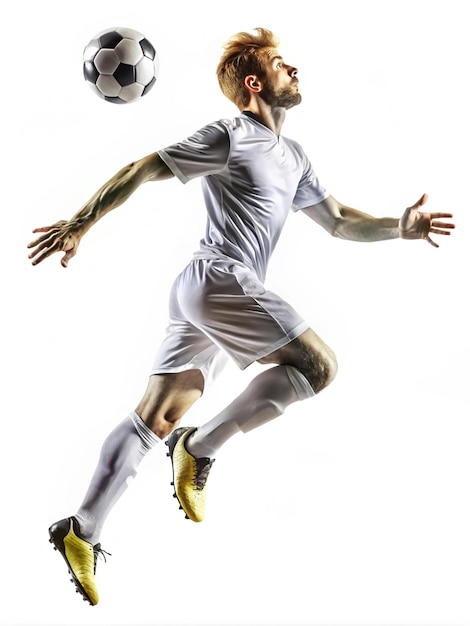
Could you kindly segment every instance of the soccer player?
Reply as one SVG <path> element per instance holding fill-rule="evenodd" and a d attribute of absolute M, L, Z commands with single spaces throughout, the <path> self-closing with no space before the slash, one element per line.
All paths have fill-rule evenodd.
<path fill-rule="evenodd" d="M 322 187 L 300 145 L 280 134 L 287 110 L 301 102 L 297 69 L 282 59 L 274 33 L 260 27 L 251 32 L 238 33 L 227 42 L 216 72 L 222 91 L 240 111 L 234 119 L 211 122 L 188 138 L 127 165 L 106 182 L 71 219 L 33 230 L 41 235 L 29 245 L 33 266 L 59 251 L 64 268 L 76 253 L 82 236 L 102 217 L 125 202 L 141 184 L 176 177 L 183 183 L 200 176 L 207 213 L 207 227 L 196 254 L 174 282 L 170 298 L 168 331 L 157 354 L 144 396 L 133 411 L 106 437 L 87 493 L 75 514 L 53 524 L 49 530 L 51 544 L 63 555 L 77 588 L 90 605 L 99 602 L 95 581 L 96 558 L 102 551 L 99 541 L 105 519 L 145 455 L 159 442 L 166 438 L 173 469 L 175 494 L 187 518 L 199 523 L 204 517 L 207 478 L 218 450 L 233 434 L 250 431 L 281 415 L 290 404 L 313 397 L 333 381 L 337 367 L 334 353 L 286 301 L 263 287 L 268 262 L 290 211 L 301 211 L 335 237 L 364 242 L 392 239 L 422 239 L 437 247 L 432 235 L 449 235 L 454 225 L 446 220 L 452 214 L 423 212 L 425 194 L 399 218 L 376 218 L 339 202 Z M 245 390 L 217 416 L 198 428 L 179 425 L 181 418 L 201 395 L 206 384 L 216 377 L 228 356 L 242 369 L 254 362 L 271 365 L 254 378 Z"/>

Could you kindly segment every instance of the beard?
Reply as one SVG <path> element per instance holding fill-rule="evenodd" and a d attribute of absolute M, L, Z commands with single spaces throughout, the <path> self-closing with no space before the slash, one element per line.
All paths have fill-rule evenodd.
<path fill-rule="evenodd" d="M 302 97 L 301 95 L 294 86 L 276 90 L 269 82 L 264 87 L 260 94 L 261 98 L 268 104 L 273 107 L 289 109 L 301 103 Z"/>

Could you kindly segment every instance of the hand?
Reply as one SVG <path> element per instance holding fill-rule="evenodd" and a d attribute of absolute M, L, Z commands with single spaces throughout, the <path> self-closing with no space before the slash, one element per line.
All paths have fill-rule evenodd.
<path fill-rule="evenodd" d="M 430 233 L 442 235 L 451 235 L 451 230 L 455 227 L 453 223 L 434 221 L 443 218 L 453 218 L 452 214 L 448 213 L 424 213 L 419 210 L 426 202 L 428 198 L 427 194 L 425 194 L 411 207 L 407 208 L 399 221 L 399 233 L 401 238 L 406 239 L 424 239 L 434 247 L 440 247 L 430 238 Z"/>
<path fill-rule="evenodd" d="M 66 252 L 61 260 L 61 265 L 66 268 L 70 259 L 75 256 L 82 234 L 79 227 L 72 223 L 67 221 L 59 221 L 52 225 L 34 229 L 32 233 L 45 233 L 29 244 L 27 248 L 35 248 L 29 256 L 33 265 L 37 265 L 52 254 L 56 252 Z"/>

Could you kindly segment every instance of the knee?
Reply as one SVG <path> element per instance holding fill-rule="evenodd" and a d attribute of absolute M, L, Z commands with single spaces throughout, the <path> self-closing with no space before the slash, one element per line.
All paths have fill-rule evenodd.
<path fill-rule="evenodd" d="M 203 384 L 203 378 L 199 370 L 192 370 L 176 374 L 160 374 L 151 376 L 145 394 L 135 410 L 148 427 L 160 438 L 167 436 L 176 426 L 186 412 L 202 394 Z"/>
<path fill-rule="evenodd" d="M 328 386 L 336 377 L 338 370 L 338 362 L 336 356 L 331 350 L 328 359 L 328 377 L 324 386 Z"/>
<path fill-rule="evenodd" d="M 313 354 L 310 364 L 309 370 L 303 373 L 309 381 L 315 393 L 318 393 L 332 383 L 336 376 L 338 368 L 338 363 L 334 353 L 330 348 L 326 348 L 320 353 Z"/>

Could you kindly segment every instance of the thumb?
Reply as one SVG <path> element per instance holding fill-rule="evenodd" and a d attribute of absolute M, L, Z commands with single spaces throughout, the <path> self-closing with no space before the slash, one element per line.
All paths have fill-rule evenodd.
<path fill-rule="evenodd" d="M 69 260 L 74 257 L 76 252 L 74 248 L 69 249 L 61 259 L 61 264 L 65 269 L 66 267 L 67 269 Z"/>
<path fill-rule="evenodd" d="M 428 199 L 428 195 L 425 193 L 424 193 L 414 206 L 413 208 L 418 208 L 422 206 L 426 203 Z"/>

